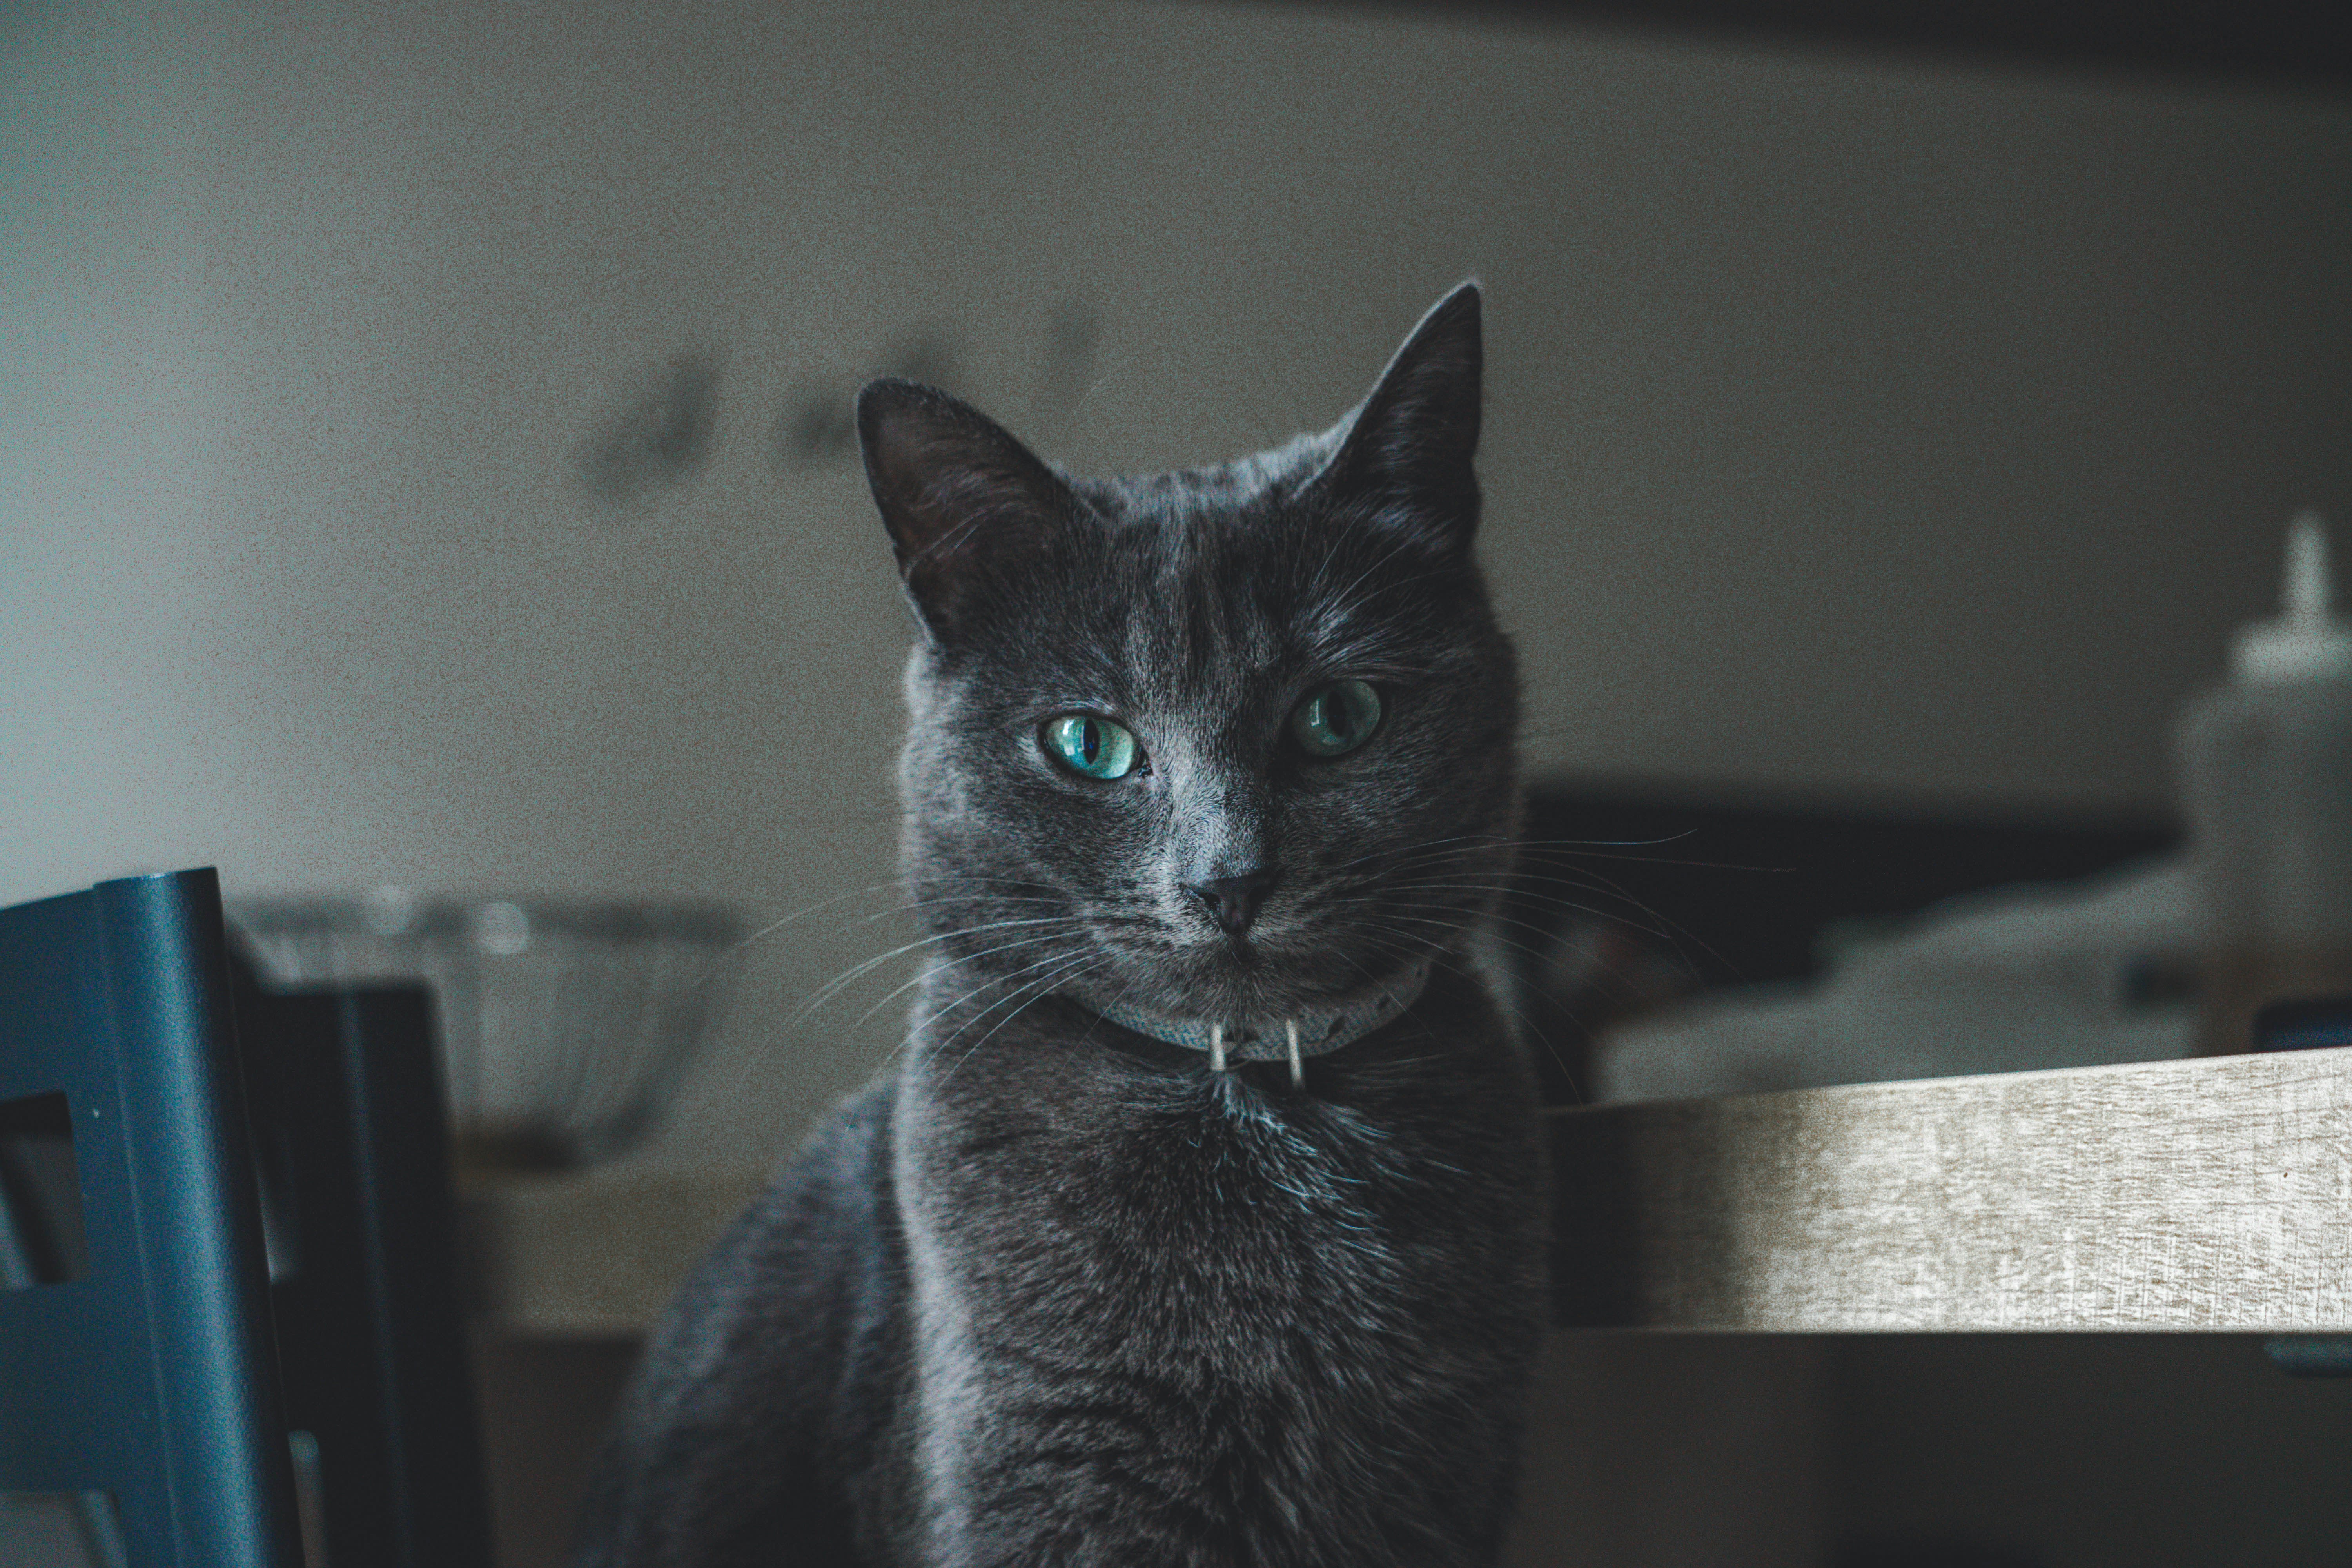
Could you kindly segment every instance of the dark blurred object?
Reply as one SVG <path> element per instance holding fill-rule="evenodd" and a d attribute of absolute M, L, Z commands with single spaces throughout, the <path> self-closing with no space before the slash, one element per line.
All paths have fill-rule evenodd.
<path fill-rule="evenodd" d="M 591 489 L 617 505 L 635 502 L 650 490 L 676 484 L 693 474 L 707 456 L 715 422 L 715 391 L 719 374 L 714 359 L 692 351 L 677 356 L 659 373 L 646 378 L 635 392 L 604 421 L 578 456 L 583 478 Z"/>
<path fill-rule="evenodd" d="M 2047 1568 L 2048 1558 L 2037 1551 L 1958 1532 L 1922 1531 L 1854 1536 L 1841 1542 L 1830 1557 L 1830 1568 Z"/>
<path fill-rule="evenodd" d="M 457 1281 L 451 1148 L 431 994 L 421 984 L 267 992 L 249 962 L 233 954 L 232 971 L 247 1100 L 259 1163 L 287 1427 L 311 1435 L 326 1559 L 335 1568 L 490 1568 L 489 1519 L 470 1366 Z"/>
<path fill-rule="evenodd" d="M 1674 997 L 1713 986 L 1811 978 L 1839 943 L 1958 894 L 2016 883 L 2077 879 L 2175 846 L 2179 830 L 2160 818 L 2012 820 L 1799 803 L 1743 803 L 1735 798 L 1553 781 L 1531 785 L 1519 869 L 1504 913 L 1522 1022 L 1533 1043 L 1547 1103 L 1581 1102 L 1591 1041 L 1610 1026 Z"/>
<path fill-rule="evenodd" d="M 1614 27 L 1633 32 L 1801 44 L 2075 68 L 2138 70 L 2193 78 L 2262 78 L 2338 93 L 2352 85 L 2352 6 L 2313 0 L 2077 0 L 2063 4 L 1992 0 L 1969 5 L 1908 6 L 1859 0 L 1486 0 L 1439 6 L 1423 0 L 1415 5 L 1381 5 L 1378 9 L 1483 15 L 1500 20 Z"/>
<path fill-rule="evenodd" d="M 209 869 L 129 879 L 0 912 L 0 1142 L 10 1146 L 0 1254 L 0 1488 L 63 1494 L 75 1502 L 84 1543 L 100 1563 L 150 1568 L 295 1568 L 304 1558 L 299 1460 L 312 1458 L 336 1568 L 488 1568 L 488 1538 L 471 1394 L 457 1310 L 443 1110 L 426 998 L 416 989 L 278 998 L 234 979 L 215 879 Z"/>
<path fill-rule="evenodd" d="M 2263 1052 L 2305 1050 L 2352 1046 L 2352 994 L 2316 998 L 2301 998 L 2267 1004 L 2255 1014 L 2252 1028 L 2252 1048 Z"/>
<path fill-rule="evenodd" d="M 2308 1378 L 2352 1378 L 2352 1337 L 2324 1335 L 2287 1335 L 2269 1337 L 2264 1342 L 2265 1353 L 2279 1369 L 2292 1376 Z"/>

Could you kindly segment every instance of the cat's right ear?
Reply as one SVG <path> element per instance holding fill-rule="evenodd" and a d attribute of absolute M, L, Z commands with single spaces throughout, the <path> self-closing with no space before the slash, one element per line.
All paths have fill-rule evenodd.
<path fill-rule="evenodd" d="M 891 540 L 906 587 L 923 625 L 936 640 L 954 640 L 990 588 L 1041 554 L 1045 540 L 1071 513 L 1074 500 L 1062 481 L 1021 443 L 976 410 L 937 389 L 895 377 L 867 384 L 857 399 L 857 424 L 869 485 Z"/>

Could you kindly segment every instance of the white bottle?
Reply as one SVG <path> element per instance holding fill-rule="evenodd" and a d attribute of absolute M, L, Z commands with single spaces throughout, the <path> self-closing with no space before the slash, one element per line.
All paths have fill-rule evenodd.
<path fill-rule="evenodd" d="M 2306 511 L 2289 527 L 2283 616 L 2242 628 L 2233 651 L 2231 681 L 2189 703 L 2179 727 L 2178 745 L 2191 859 L 2205 926 L 2203 1053 L 2230 1054 L 2251 1049 L 2251 1020 L 2259 1007 L 2272 1001 L 2352 994 L 2352 623 L 2332 612 L 2326 538 L 2320 517 Z"/>

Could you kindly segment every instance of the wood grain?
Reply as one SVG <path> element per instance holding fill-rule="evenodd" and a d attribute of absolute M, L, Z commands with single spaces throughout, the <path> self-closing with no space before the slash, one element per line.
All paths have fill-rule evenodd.
<path fill-rule="evenodd" d="M 1556 1300 L 1561 1326 L 1783 1332 L 2189 1330 L 2284 1332 L 2352 1331 L 2352 1047 L 1582 1109 L 1556 1114 Z"/>

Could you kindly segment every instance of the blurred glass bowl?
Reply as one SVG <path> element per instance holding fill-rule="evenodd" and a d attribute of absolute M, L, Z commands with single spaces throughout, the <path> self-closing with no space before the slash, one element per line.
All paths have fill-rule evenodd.
<path fill-rule="evenodd" d="M 713 905 L 573 902 L 493 897 L 428 898 L 390 886 L 360 896 L 233 900 L 226 910 L 267 975 L 282 984 L 425 980 L 435 993 L 459 1164 L 480 1169 L 558 1169 L 610 1158 L 640 1139 L 667 1103 L 687 1062 L 718 1019 L 731 984 L 743 921 L 733 910 Z"/>

